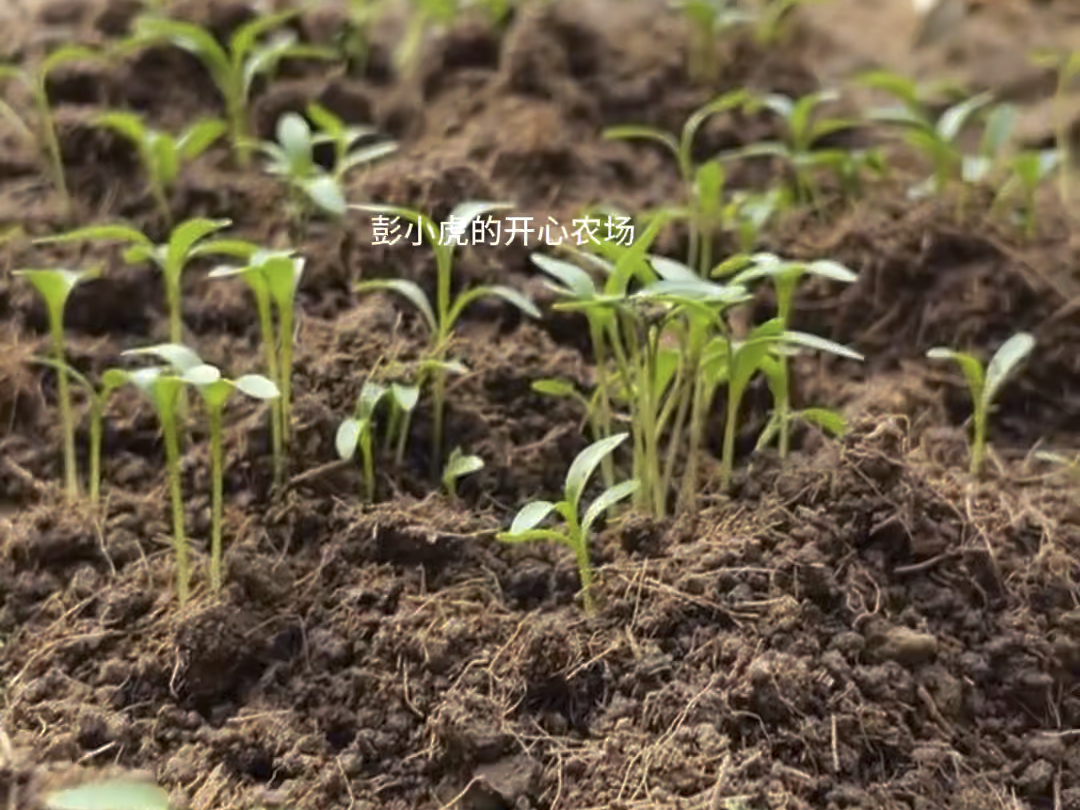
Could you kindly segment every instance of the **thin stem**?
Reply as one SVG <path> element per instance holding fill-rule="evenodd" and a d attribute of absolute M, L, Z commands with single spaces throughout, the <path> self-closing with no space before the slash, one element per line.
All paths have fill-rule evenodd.
<path fill-rule="evenodd" d="M 100 472 L 104 401 L 97 398 L 91 392 L 90 430 L 89 465 L 89 499 L 92 508 L 96 509 L 100 501 Z"/>
<path fill-rule="evenodd" d="M 280 376 L 280 403 L 282 423 L 281 427 L 283 448 L 287 448 L 291 434 L 291 379 L 294 333 L 294 316 L 291 306 L 279 309 L 280 362 L 278 372 Z"/>
<path fill-rule="evenodd" d="M 50 162 L 55 186 L 61 198 L 66 218 L 71 218 L 73 211 L 73 206 L 67 186 L 62 153 L 49 104 L 48 96 L 45 85 L 45 76 L 41 76 L 40 85 L 37 90 L 36 97 L 37 110 L 46 153 Z"/>
<path fill-rule="evenodd" d="M 65 491 L 69 501 L 76 501 L 79 496 L 74 437 L 74 424 L 70 399 L 70 387 L 67 373 L 63 370 L 64 356 L 64 341 L 62 321 L 63 316 L 61 308 L 50 320 L 54 356 L 58 366 L 58 395 L 63 441 Z"/>
<path fill-rule="evenodd" d="M 611 413 L 609 371 L 607 367 L 607 355 L 602 326 L 596 318 L 589 317 L 590 336 L 595 356 L 596 382 L 599 393 L 599 417 L 597 425 L 599 435 L 593 437 L 594 442 L 611 435 Z M 614 462 L 609 454 L 601 460 L 601 474 L 605 489 L 614 486 Z"/>
<path fill-rule="evenodd" d="M 278 368 L 278 358 L 275 346 L 275 339 L 269 303 L 265 296 L 256 293 L 257 305 L 263 342 L 265 347 L 267 365 L 270 378 L 279 385 L 279 391 L 282 383 Z M 282 483 L 284 472 L 284 456 L 282 414 L 280 402 L 273 402 L 271 408 L 272 449 L 274 462 L 274 479 L 276 484 Z"/>
<path fill-rule="evenodd" d="M 677 511 L 683 514 L 697 510 L 697 492 L 701 453 L 704 437 L 704 431 L 708 407 L 711 402 L 713 387 L 706 382 L 704 374 L 697 373 L 693 389 L 693 398 L 686 463 L 683 475 L 683 481 L 679 496 Z"/>
<path fill-rule="evenodd" d="M 372 504 L 375 499 L 375 478 L 371 432 L 371 425 L 367 424 L 361 432 L 360 440 L 360 450 L 362 458 L 365 501 Z"/>
<path fill-rule="evenodd" d="M 986 409 L 976 403 L 973 414 L 974 430 L 969 472 L 973 476 L 979 476 L 985 452 L 986 434 Z"/>
<path fill-rule="evenodd" d="M 164 438 L 167 469 L 172 506 L 173 537 L 177 571 L 177 593 L 181 608 L 187 603 L 189 578 L 188 553 L 185 534 L 184 519 L 184 506 L 180 473 L 180 456 L 175 417 L 170 410 L 174 403 L 167 403 L 160 414 L 160 419 Z"/>
<path fill-rule="evenodd" d="M 446 371 L 440 367 L 434 371 L 433 392 L 433 421 L 431 459 L 431 475 L 437 478 L 441 465 L 441 457 L 443 442 L 444 416 L 444 402 L 446 383 Z"/>
<path fill-rule="evenodd" d="M 583 603 L 585 611 L 590 614 L 595 612 L 596 606 L 593 596 L 593 574 L 589 555 L 588 538 L 583 531 L 575 515 L 568 515 L 568 536 L 573 548 L 581 582 Z"/>
<path fill-rule="evenodd" d="M 222 413 L 220 409 L 208 409 L 208 415 L 210 434 L 210 446 L 212 493 L 211 514 L 212 525 L 210 570 L 211 588 L 215 593 L 220 591 L 222 584 L 222 543 L 223 521 L 223 474 Z"/>

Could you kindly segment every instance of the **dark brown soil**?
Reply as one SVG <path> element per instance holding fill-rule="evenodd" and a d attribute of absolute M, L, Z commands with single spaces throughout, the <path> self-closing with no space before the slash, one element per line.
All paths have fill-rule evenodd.
<path fill-rule="evenodd" d="M 843 408 L 853 427 L 839 443 L 800 433 L 790 460 L 749 454 L 768 399 L 752 394 L 734 496 L 722 499 L 708 482 L 697 518 L 659 523 L 628 516 L 595 539 L 601 610 L 588 617 L 574 601 L 579 582 L 570 553 L 556 547 L 499 545 L 493 535 L 528 498 L 556 496 L 570 461 L 585 444 L 577 411 L 531 392 L 530 381 L 557 375 L 588 383 L 591 368 L 581 322 L 559 315 L 535 323 L 499 306 L 470 308 L 455 353 L 472 371 L 451 389 L 447 433 L 487 463 L 450 504 L 428 474 L 430 423 L 422 403 L 403 467 L 379 457 L 376 506 L 361 505 L 359 470 L 335 465 L 334 432 L 378 360 L 415 358 L 422 327 L 390 297 L 355 298 L 353 281 L 397 275 L 431 285 L 433 260 L 422 248 L 374 246 L 365 217 L 350 220 L 347 233 L 314 229 L 307 240 L 295 374 L 295 443 L 287 488 L 272 490 L 266 411 L 247 404 L 232 409 L 227 444 L 227 589 L 214 598 L 202 572 L 210 526 L 206 442 L 196 433 L 183 464 L 188 526 L 197 561 L 193 599 L 182 613 L 175 600 L 162 444 L 150 406 L 126 391 L 110 404 L 104 443 L 105 518 L 63 504 L 54 375 L 27 362 L 47 350 L 45 312 L 13 268 L 103 263 L 104 277 L 76 290 L 67 312 L 70 361 L 91 376 L 118 362 L 122 350 L 165 339 L 162 284 L 147 267 L 125 268 L 117 251 L 34 246 L 29 239 L 61 229 L 60 208 L 38 164 L 8 135 L 0 169 L 0 575 L 0 725 L 1 794 L 27 807 L 41 788 L 113 769 L 150 771 L 181 807 L 525 810 L 787 808 L 1080 808 L 1080 505 L 1075 484 L 1033 459 L 1035 445 L 1064 452 L 1080 445 L 1080 332 L 1076 241 L 1051 194 L 1032 242 L 999 225 L 977 201 L 958 219 L 956 202 L 910 203 L 896 184 L 876 186 L 857 205 L 792 216 L 767 233 L 767 247 L 790 256 L 838 259 L 860 273 L 849 289 L 809 285 L 797 302 L 797 327 L 852 345 L 868 357 L 863 365 L 810 359 L 797 366 L 797 401 Z M 439 218 L 464 199 L 511 199 L 518 215 L 565 222 L 598 201 L 634 211 L 676 198 L 679 180 L 661 153 L 600 138 L 603 126 L 637 122 L 677 130 L 689 112 L 722 90 L 742 85 L 800 95 L 840 69 L 845 30 L 824 34 L 808 22 L 783 49 L 767 54 L 748 41 L 731 43 L 723 75 L 707 88 L 687 81 L 679 23 L 638 5 L 558 4 L 519 11 L 504 34 L 470 22 L 431 49 L 416 85 L 395 82 L 380 51 L 363 78 L 316 66 L 291 67 L 257 94 L 255 120 L 265 137 L 280 113 L 317 99 L 351 123 L 373 125 L 399 141 L 399 152 L 354 177 L 349 199 L 418 206 Z M 50 85 L 80 222 L 124 219 L 162 235 L 131 149 L 85 125 L 87 114 L 106 105 L 135 108 L 166 128 L 218 111 L 216 92 L 195 62 L 158 49 L 108 69 L 68 71 Z M 971 404 L 953 371 L 924 362 L 926 349 L 943 343 L 987 354 L 1021 328 L 1039 341 L 1025 372 L 1006 388 L 990 429 L 995 452 L 983 481 L 967 477 L 964 422 Z M 176 215 L 231 217 L 239 234 L 272 245 L 288 235 L 281 197 L 272 179 L 233 171 L 226 152 L 214 150 L 183 176 Z M 183 312 L 190 345 L 234 375 L 261 369 L 254 308 L 240 286 L 206 279 L 206 264 L 188 273 Z M 5 22 L 13 55 L 62 34 L 91 40 L 123 31 L 135 4 L 116 0 L 104 8 L 71 1 L 52 5 L 31 23 Z M 522 245 L 465 250 L 458 264 L 459 282 L 499 281 L 549 301 Z M 704 153 L 769 136 L 768 120 L 719 120 L 703 133 Z M 194 3 L 176 11 L 226 31 L 244 15 Z M 1041 32 L 1061 4 L 1003 4 Z M 317 42 L 337 25 L 331 9 L 305 16 L 299 29 Z M 774 179 L 755 171 L 731 182 L 759 186 Z M 674 233 L 660 247 L 681 250 Z"/>

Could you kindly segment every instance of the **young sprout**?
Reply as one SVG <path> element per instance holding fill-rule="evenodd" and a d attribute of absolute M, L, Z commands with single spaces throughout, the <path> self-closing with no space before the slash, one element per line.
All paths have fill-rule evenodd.
<path fill-rule="evenodd" d="M 278 119 L 276 131 L 277 142 L 261 142 L 258 147 L 268 158 L 267 171 L 279 177 L 290 188 L 292 195 L 293 218 L 299 222 L 304 222 L 312 205 L 336 218 L 343 217 L 347 209 L 343 185 L 346 173 L 351 169 L 396 150 L 396 144 L 386 143 L 349 150 L 356 141 L 373 133 L 367 128 L 345 128 L 341 121 L 324 109 L 316 107 L 314 115 L 324 126 L 324 132 L 314 134 L 304 117 L 294 112 L 287 112 Z M 330 143 L 334 146 L 335 162 L 332 171 L 324 170 L 315 160 L 315 147 L 323 143 Z"/>
<path fill-rule="evenodd" d="M 412 416 L 419 401 L 420 389 L 419 385 L 399 383 L 394 382 L 390 386 L 391 413 L 386 434 L 386 445 L 388 450 L 393 444 L 395 463 L 400 466 L 402 464 Z"/>
<path fill-rule="evenodd" d="M 71 293 L 78 284 L 87 279 L 98 275 L 98 270 L 77 271 L 65 269 L 24 269 L 15 271 L 13 275 L 25 278 L 33 285 L 45 303 L 52 346 L 53 362 L 59 366 L 65 364 L 64 329 L 63 322 L 66 305 Z M 73 416 L 71 410 L 70 394 L 67 373 L 57 373 L 57 387 L 63 442 L 65 489 L 68 499 L 73 501 L 78 498 L 79 491 L 75 452 Z"/>
<path fill-rule="evenodd" d="M 430 342 L 426 359 L 432 361 L 433 393 L 432 475 L 437 476 L 441 468 L 445 389 L 448 371 L 443 367 L 456 324 L 467 307 L 483 298 L 496 298 L 505 301 L 531 317 L 539 319 L 541 315 L 533 302 L 517 290 L 501 285 L 485 285 L 467 289 L 452 298 L 452 282 L 454 251 L 457 245 L 464 245 L 466 230 L 477 220 L 493 211 L 507 208 L 509 204 L 490 202 L 464 202 L 453 208 L 447 221 L 439 224 L 415 210 L 391 206 L 373 205 L 349 205 L 353 209 L 405 219 L 418 229 L 431 245 L 436 260 L 436 297 L 434 305 L 417 283 L 402 279 L 379 279 L 360 282 L 354 289 L 358 292 L 389 291 L 402 296 L 419 311 L 429 331 Z"/>
<path fill-rule="evenodd" d="M 348 21 L 342 28 L 337 42 L 348 62 L 350 72 L 355 75 L 365 74 L 371 51 L 372 35 L 375 25 L 388 9 L 388 0 L 348 0 Z"/>
<path fill-rule="evenodd" d="M 397 143 L 385 141 L 363 146 L 357 146 L 358 141 L 378 135 L 376 128 L 365 126 L 350 126 L 319 103 L 313 102 L 307 106 L 307 115 L 320 131 L 313 138 L 316 144 L 331 144 L 333 152 L 332 176 L 340 183 L 344 183 L 347 174 L 355 168 L 392 153 L 397 150 Z"/>
<path fill-rule="evenodd" d="M 156 266 L 162 274 L 165 290 L 168 315 L 168 342 L 182 344 L 182 278 L 184 270 L 194 259 L 228 250 L 233 241 L 210 239 L 211 235 L 231 225 L 231 221 L 227 219 L 216 220 L 196 218 L 187 220 L 173 229 L 167 242 L 157 245 L 142 232 L 130 226 L 117 224 L 90 226 L 59 235 L 34 240 L 38 244 L 82 241 L 127 243 L 128 247 L 123 254 L 124 261 L 130 264 L 149 262 Z"/>
<path fill-rule="evenodd" d="M 1080 74 L 1080 50 L 1044 50 L 1034 53 L 1033 58 L 1036 65 L 1053 69 L 1057 74 L 1053 116 L 1056 147 L 1060 155 L 1058 162 L 1062 167 L 1070 167 L 1074 165 L 1074 156 L 1072 152 L 1075 145 L 1069 131 L 1074 116 L 1069 109 L 1069 90 L 1076 76 Z M 1059 190 L 1062 202 L 1070 211 L 1072 204 L 1072 171 L 1062 170 L 1059 174 Z"/>
<path fill-rule="evenodd" d="M 784 121 L 785 133 L 780 140 L 753 143 L 725 154 L 725 158 L 769 157 L 778 159 L 789 166 L 793 180 L 792 189 L 794 200 L 801 203 L 813 202 L 817 195 L 816 174 L 822 169 L 829 169 L 846 185 L 853 174 L 857 177 L 859 164 L 863 156 L 840 148 L 821 148 L 820 142 L 831 135 L 854 128 L 857 124 L 854 120 L 842 117 L 824 117 L 817 115 L 822 107 L 839 99 L 839 93 L 833 90 L 820 90 L 795 99 L 776 93 L 765 94 L 758 99 L 759 103 Z"/>
<path fill-rule="evenodd" d="M 696 110 L 686 121 L 679 136 L 649 127 L 634 125 L 610 127 L 603 132 L 605 138 L 620 140 L 646 140 L 661 144 L 675 157 L 684 188 L 684 207 L 664 210 L 666 217 L 690 220 L 690 234 L 687 264 L 704 276 L 712 265 L 711 256 L 712 236 L 720 224 L 721 204 L 720 196 L 724 182 L 723 168 L 715 160 L 695 165 L 693 154 L 694 143 L 699 130 L 712 116 L 745 108 L 753 98 L 748 91 L 740 89 L 724 93 Z"/>
<path fill-rule="evenodd" d="M 451 500 L 455 500 L 457 496 L 456 486 L 458 479 L 479 471 L 484 468 L 484 461 L 480 456 L 463 454 L 459 447 L 455 447 L 450 453 L 442 475 L 442 482 L 444 489 Z"/>
<path fill-rule="evenodd" d="M 739 245 L 739 252 L 744 254 L 751 253 L 759 244 L 759 235 L 781 209 L 785 194 L 781 188 L 772 188 L 764 192 L 741 190 L 735 192 L 730 196 L 722 217 L 734 231 Z"/>
<path fill-rule="evenodd" d="M 249 110 L 250 98 L 255 78 L 273 73 L 285 58 L 329 59 L 333 54 L 324 49 L 298 44 L 295 32 L 287 29 L 279 30 L 265 40 L 260 39 L 281 27 L 301 12 L 298 8 L 277 13 L 259 16 L 239 27 L 231 36 L 226 47 L 222 46 L 210 32 L 195 24 L 154 15 L 137 18 L 130 47 L 167 42 L 192 54 L 201 61 L 221 94 L 225 109 L 225 118 L 237 162 L 242 169 L 250 163 L 251 145 Z"/>
<path fill-rule="evenodd" d="M 967 382 L 973 404 L 973 438 L 970 455 L 970 474 L 976 476 L 980 474 L 986 449 L 987 422 L 990 409 L 1002 386 L 1031 352 L 1035 344 L 1033 336 L 1027 333 L 1018 333 L 1009 338 L 996 352 L 985 369 L 977 358 L 970 354 L 941 347 L 929 349 L 927 358 L 938 360 L 951 360 L 958 365 Z"/>
<path fill-rule="evenodd" d="M 271 411 L 275 480 L 280 484 L 284 479 L 286 454 L 291 428 L 291 386 L 296 299 L 296 295 L 305 265 L 305 259 L 294 256 L 292 251 L 271 251 L 258 249 L 248 253 L 246 243 L 237 243 L 237 255 L 242 258 L 247 253 L 247 264 L 241 267 L 223 266 L 213 269 L 208 276 L 212 278 L 226 278 L 238 276 L 247 284 L 254 297 L 264 346 L 269 377 L 277 385 L 280 395 Z M 278 317 L 275 330 L 274 311 Z"/>
<path fill-rule="evenodd" d="M 140 115 L 124 111 L 110 111 L 95 116 L 93 122 L 97 125 L 111 130 L 132 143 L 137 150 L 147 178 L 151 194 L 166 222 L 171 226 L 173 219 L 169 196 L 183 165 L 197 158 L 213 145 L 228 130 L 225 122 L 217 118 L 206 118 L 198 120 L 177 136 L 149 127 Z"/>
<path fill-rule="evenodd" d="M 415 77 L 427 40 L 438 31 L 446 29 L 455 22 L 459 14 L 458 0 L 410 0 L 406 28 L 393 54 L 394 67 L 399 76 L 406 79 Z"/>
<path fill-rule="evenodd" d="M 719 69 L 717 46 L 717 39 L 737 26 L 753 21 L 754 16 L 743 10 L 733 0 L 675 0 L 674 5 L 679 9 L 688 24 L 690 39 L 688 70 L 691 80 L 697 82 L 709 82 L 715 80 Z"/>
<path fill-rule="evenodd" d="M 42 358 L 36 361 L 72 378 L 87 394 L 90 404 L 89 455 L 89 499 L 91 506 L 96 509 L 100 502 L 101 456 L 104 410 L 113 391 L 127 382 L 127 373 L 118 369 L 109 369 L 104 372 L 101 379 L 101 386 L 98 390 L 87 378 L 67 363 L 48 358 Z"/>
<path fill-rule="evenodd" d="M 211 544 L 210 573 L 211 587 L 214 592 L 220 591 L 222 582 L 223 481 L 224 477 L 223 446 L 223 413 L 226 405 L 235 392 L 239 391 L 249 397 L 264 401 L 275 399 L 281 396 L 278 388 L 272 381 L 261 375 L 255 374 L 243 375 L 234 380 L 225 379 L 216 367 L 208 364 L 201 364 L 188 369 L 183 374 L 183 381 L 199 389 L 205 408 L 209 425 L 212 493 L 211 498 Z"/>
<path fill-rule="evenodd" d="M 34 69 L 24 69 L 14 65 L 0 65 L 0 84 L 11 79 L 20 81 L 30 94 L 36 122 L 24 120 L 7 101 L 0 98 L 0 118 L 4 118 L 20 132 L 28 144 L 36 149 L 40 147 L 44 153 L 54 185 L 59 195 L 67 218 L 72 215 L 72 201 L 67 186 L 61 149 L 47 88 L 48 79 L 56 69 L 78 62 L 102 62 L 107 56 L 102 52 L 75 45 L 65 45 L 53 51 Z"/>
<path fill-rule="evenodd" d="M 353 458 L 359 450 L 361 457 L 364 501 L 373 504 L 375 497 L 375 481 L 373 445 L 374 419 L 379 405 L 390 392 L 388 388 L 380 384 L 369 380 L 363 387 L 357 401 L 353 416 L 347 418 L 340 423 L 335 438 L 335 447 L 340 458 L 346 460 Z"/>
<path fill-rule="evenodd" d="M 163 344 L 147 348 L 130 350 L 122 353 L 127 356 L 151 355 L 165 360 L 167 365 L 144 368 L 128 373 L 127 378 L 146 395 L 152 404 L 161 426 L 165 450 L 166 466 L 172 508 L 173 540 L 177 574 L 177 595 L 181 607 L 186 606 L 189 589 L 189 555 L 185 529 L 184 504 L 181 476 L 180 429 L 178 422 L 178 411 L 182 393 L 187 384 L 183 376 L 188 371 L 202 365 L 201 359 L 191 350 L 176 344 Z"/>
<path fill-rule="evenodd" d="M 565 545 L 573 551 L 581 580 L 584 605 L 587 612 L 595 611 L 595 601 L 592 593 L 593 574 L 589 553 L 591 530 L 596 520 L 606 511 L 635 492 L 640 484 L 637 480 L 628 480 L 606 489 L 589 506 L 582 519 L 580 509 L 584 491 L 597 466 L 627 439 L 628 433 L 619 433 L 589 445 L 575 459 L 566 476 L 563 500 L 558 502 L 538 501 L 527 504 L 516 515 L 509 530 L 498 534 L 498 540 L 512 543 L 535 541 L 555 542 Z M 538 528 L 552 512 L 556 512 L 565 525 L 560 529 Z"/>
<path fill-rule="evenodd" d="M 808 262 L 786 261 L 772 254 L 759 254 L 754 257 L 754 265 L 736 274 L 732 279 L 733 283 L 746 286 L 757 280 L 769 279 L 774 287 L 778 318 L 786 331 L 790 324 L 795 292 L 800 281 L 807 275 L 815 276 L 844 284 L 854 283 L 857 279 L 856 274 L 846 267 L 832 260 L 820 260 Z M 786 458 L 790 447 L 790 422 L 794 415 L 791 410 L 789 376 L 789 366 L 785 351 L 780 351 L 771 374 L 766 375 L 774 395 L 774 410 L 765 431 L 775 430 L 779 437 L 779 452 L 781 458 Z M 818 414 L 818 409 L 813 411 L 811 417 L 802 417 L 812 419 Z M 787 351 L 791 346 L 780 346 Z"/>
<path fill-rule="evenodd" d="M 45 794 L 42 800 L 45 810 L 170 810 L 169 794 L 163 789 L 152 782 L 128 778 L 119 778 L 53 791 Z"/>
<path fill-rule="evenodd" d="M 1036 195 L 1039 188 L 1046 179 L 1061 167 L 1061 151 L 1056 149 L 1032 150 L 1021 150 L 1011 158 L 1009 165 L 1010 174 L 1000 188 L 994 202 L 994 208 L 999 208 L 1015 197 L 1020 196 L 1020 202 L 1016 214 L 1025 237 L 1029 239 L 1034 237 L 1037 225 L 1036 210 Z"/>
<path fill-rule="evenodd" d="M 755 37 L 759 44 L 767 48 L 772 48 L 779 44 L 785 32 L 785 25 L 792 12 L 802 3 L 819 2 L 823 0 L 760 0 L 755 31 Z"/>

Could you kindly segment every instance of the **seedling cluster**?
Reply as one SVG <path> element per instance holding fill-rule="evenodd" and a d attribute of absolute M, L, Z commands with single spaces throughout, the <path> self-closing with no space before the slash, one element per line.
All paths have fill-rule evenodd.
<path fill-rule="evenodd" d="M 196 120 L 181 132 L 165 132 L 131 110 L 108 110 L 93 120 L 130 142 L 140 159 L 149 196 L 165 228 L 143 230 L 125 222 L 89 223 L 37 241 L 120 246 L 118 263 L 155 269 L 162 278 L 167 319 L 160 343 L 124 352 L 125 366 L 92 372 L 71 365 L 64 346 L 64 311 L 70 296 L 100 269 L 32 268 L 17 271 L 46 302 L 51 354 L 39 361 L 56 372 L 66 496 L 73 502 L 82 497 L 70 383 L 86 391 L 89 404 L 88 502 L 102 509 L 102 434 L 112 394 L 129 384 L 146 396 L 161 426 L 171 510 L 178 600 L 188 601 L 192 573 L 180 463 L 198 413 L 204 421 L 209 445 L 211 523 L 207 580 L 213 592 L 223 587 L 224 447 L 228 406 L 237 393 L 266 404 L 275 487 L 287 488 L 296 432 L 293 362 L 310 219 L 324 215 L 342 235 L 361 215 L 397 217 L 415 226 L 435 258 L 432 292 L 413 279 L 368 275 L 353 286 L 356 294 L 392 293 L 387 306 L 405 303 L 414 311 L 427 339 L 407 375 L 369 373 L 352 406 L 342 414 L 329 452 L 360 468 L 360 498 L 370 504 L 379 498 L 379 457 L 403 465 L 417 408 L 430 407 L 429 479 L 451 501 L 459 499 L 459 483 L 484 469 L 486 460 L 446 439 L 449 379 L 469 373 L 456 340 L 466 309 L 484 299 L 503 303 L 540 322 L 546 315 L 531 298 L 509 285 L 455 285 L 455 265 L 466 228 L 512 209 L 508 201 L 462 200 L 440 224 L 418 209 L 352 199 L 351 174 L 397 150 L 372 127 L 346 121 L 316 102 L 280 115 L 271 139 L 261 141 L 253 135 L 252 104 L 259 87 L 287 59 L 363 62 L 370 33 L 392 4 L 382 0 L 351 0 L 351 26 L 334 49 L 302 43 L 292 27 L 299 10 L 258 16 L 221 41 L 204 28 L 154 12 L 137 18 L 131 38 L 101 51 L 72 46 L 56 50 L 34 68 L 0 66 L 0 80 L 23 80 L 32 101 L 30 119 L 3 101 L 0 110 L 34 146 L 40 143 L 59 195 L 74 220 L 45 78 L 69 62 L 124 58 L 147 46 L 173 46 L 200 60 L 220 94 L 221 116 Z M 597 604 L 588 544 L 599 519 L 624 501 L 653 518 L 698 512 L 702 490 L 733 494 L 743 401 L 755 384 L 771 395 L 772 406 L 756 445 L 789 456 L 798 424 L 841 436 L 847 427 L 840 412 L 798 401 L 791 358 L 809 352 L 858 363 L 864 357 L 852 348 L 794 328 L 799 283 L 812 276 L 837 288 L 858 281 L 856 271 L 826 257 L 800 260 L 764 250 L 766 230 L 773 219 L 797 207 L 822 211 L 834 202 L 855 204 L 871 179 L 887 179 L 885 130 L 924 156 L 929 174 L 911 193 L 926 196 L 990 185 L 996 192 L 995 211 L 1008 213 L 1029 237 L 1037 233 L 1036 192 L 1068 158 L 1058 151 L 1012 151 L 1013 108 L 985 94 L 955 98 L 939 113 L 926 89 L 901 76 L 876 71 L 858 80 L 891 102 L 860 114 L 843 107 L 841 88 L 827 88 L 796 98 L 744 88 L 723 93 L 693 112 L 676 134 L 628 122 L 605 131 L 607 139 L 658 144 L 675 160 L 683 192 L 677 203 L 641 214 L 639 237 L 628 244 L 605 241 L 529 257 L 556 300 L 553 309 L 577 313 L 591 343 L 596 381 L 585 391 L 565 379 L 536 379 L 535 392 L 576 402 L 588 427 L 588 446 L 572 461 L 560 501 L 536 501 L 521 508 L 501 541 L 555 541 L 573 550 L 588 610 Z M 218 150 L 235 169 L 248 169 L 255 158 L 284 187 L 293 228 L 285 245 L 245 239 L 229 219 L 182 215 L 173 194 L 191 163 Z M 184 280 L 197 270 L 217 284 L 243 282 L 262 341 L 262 368 L 233 376 L 201 358 L 184 323 Z M 711 82 L 722 64 L 719 36 L 748 26 L 762 46 L 776 45 L 795 0 L 767 0 L 753 14 L 724 0 L 685 0 L 677 5 L 696 32 L 687 67 L 697 81 Z M 990 409 L 1003 384 L 1032 350 L 1034 338 L 1022 333 L 1006 342 L 985 369 L 974 356 L 950 349 L 932 348 L 928 358 L 958 363 L 971 389 L 974 414 L 970 473 L 981 473 Z M 414 0 L 393 59 L 400 75 L 414 75 L 425 42 L 468 12 L 502 25 L 512 7 L 510 0 Z M 752 118 L 772 122 L 775 137 L 702 156 L 697 141 L 707 126 Z M 728 187 L 737 170 L 761 159 L 777 163 L 784 181 L 766 190 Z M 685 233 L 675 256 L 659 254 L 656 240 L 674 224 Z M 759 300 L 771 300 L 776 312 L 756 324 L 749 316 Z M 973 127 L 982 128 L 977 150 L 963 146 Z M 591 502 L 586 491 L 598 471 L 603 484 Z M 711 427 L 721 434 L 718 458 L 709 449 Z M 1074 61 L 1060 63 L 1061 75 L 1076 73 Z"/>

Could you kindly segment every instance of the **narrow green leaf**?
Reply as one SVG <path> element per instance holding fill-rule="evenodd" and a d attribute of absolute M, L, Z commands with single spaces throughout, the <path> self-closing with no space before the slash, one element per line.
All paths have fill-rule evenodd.
<path fill-rule="evenodd" d="M 582 524 L 582 531 L 587 536 L 596 520 L 608 509 L 620 501 L 630 496 L 639 489 L 640 483 L 636 478 L 618 484 L 606 490 L 591 503 L 585 514 Z"/>
<path fill-rule="evenodd" d="M 458 447 L 451 454 L 443 473 L 443 483 L 454 481 L 462 477 L 479 471 L 485 466 L 482 458 L 476 455 L 463 455 Z"/>
<path fill-rule="evenodd" d="M 63 243 L 77 241 L 108 241 L 129 242 L 149 247 L 153 247 L 153 242 L 140 231 L 132 227 L 125 225 L 113 224 L 115 225 L 104 225 L 90 226 L 73 230 L 62 234 L 39 238 L 34 240 L 34 244 L 40 244 Z"/>
<path fill-rule="evenodd" d="M 536 501 L 526 505 L 516 515 L 507 534 L 512 535 L 518 535 L 535 528 L 555 509 L 555 504 L 548 501 Z"/>
<path fill-rule="evenodd" d="M 170 806 L 168 793 L 160 787 L 150 782 L 127 779 L 116 779 L 52 792 L 44 795 L 44 804 L 47 810 L 169 810 Z"/>
<path fill-rule="evenodd" d="M 569 262 L 538 253 L 531 253 L 530 260 L 539 268 L 562 283 L 565 289 L 553 287 L 555 291 L 565 295 L 572 295 L 579 298 L 589 298 L 595 296 L 597 292 L 592 278 L 586 271 Z"/>
<path fill-rule="evenodd" d="M 393 383 L 390 387 L 391 392 L 394 402 L 399 409 L 407 413 L 412 411 L 418 403 L 420 392 L 419 386 L 413 385 L 405 385 L 398 383 Z"/>
<path fill-rule="evenodd" d="M 354 457 L 361 433 L 361 421 L 355 418 L 347 418 L 340 423 L 335 436 L 335 448 L 340 458 L 346 460 Z"/>
<path fill-rule="evenodd" d="M 438 333 L 438 326 L 434 312 L 426 296 L 419 286 L 413 282 L 403 279 L 377 279 L 358 283 L 354 288 L 355 292 L 362 293 L 373 291 L 387 291 L 394 292 L 404 297 L 419 310 L 432 333 Z"/>
<path fill-rule="evenodd" d="M 170 235 L 166 252 L 165 263 L 168 272 L 172 274 L 179 273 L 189 257 L 192 247 L 198 242 L 215 232 L 230 226 L 233 222 L 229 219 L 216 219 L 194 218 L 186 221 L 174 228 Z"/>
<path fill-rule="evenodd" d="M 808 408 L 795 412 L 794 416 L 806 422 L 813 424 L 835 437 L 841 437 L 847 432 L 847 422 L 841 413 L 824 408 Z"/>
<path fill-rule="evenodd" d="M 131 349 L 121 353 L 125 356 L 140 356 L 147 355 L 156 357 L 163 360 L 182 374 L 198 366 L 205 365 L 197 353 L 188 347 L 180 344 L 164 343 L 146 347 Z"/>
<path fill-rule="evenodd" d="M 625 441 L 629 434 L 624 432 L 600 440 L 587 447 L 576 457 L 567 474 L 565 484 L 565 498 L 570 507 L 576 512 L 583 492 L 596 467 L 621 444 Z"/>
<path fill-rule="evenodd" d="M 815 350 L 829 353 L 850 359 L 860 361 L 864 360 L 863 355 L 851 349 L 833 341 L 810 334 L 791 330 L 783 332 L 781 338 L 784 342 Z"/>
<path fill-rule="evenodd" d="M 266 400 L 274 399 L 280 396 L 280 392 L 276 384 L 263 375 L 257 374 L 246 374 L 236 379 L 233 383 L 237 389 L 246 395 L 255 399 Z"/>
<path fill-rule="evenodd" d="M 212 365 L 203 363 L 183 370 L 182 378 L 188 383 L 200 387 L 208 386 L 223 380 L 220 370 Z"/>
<path fill-rule="evenodd" d="M 1020 364 L 1030 353 L 1034 347 L 1035 341 L 1034 337 L 1027 333 L 1018 333 L 1007 340 L 998 350 L 992 358 L 986 369 L 986 383 L 983 392 L 984 403 L 988 405 L 995 399 L 999 389 Z"/>

